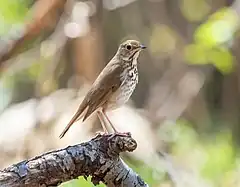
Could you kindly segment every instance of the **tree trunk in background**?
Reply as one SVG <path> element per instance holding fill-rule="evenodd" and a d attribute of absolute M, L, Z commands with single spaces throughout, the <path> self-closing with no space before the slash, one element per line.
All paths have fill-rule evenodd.
<path fill-rule="evenodd" d="M 90 31 L 83 37 L 78 38 L 73 41 L 73 51 L 74 51 L 73 55 L 74 61 L 73 59 L 74 65 L 75 73 L 85 78 L 91 83 L 95 80 L 97 76 L 102 69 L 104 65 L 103 60 L 104 58 L 103 53 L 104 55 L 102 32 L 102 11 L 103 13 L 102 1 L 98 1 L 95 5 L 96 5 L 96 14 L 91 18 L 90 19 Z"/>

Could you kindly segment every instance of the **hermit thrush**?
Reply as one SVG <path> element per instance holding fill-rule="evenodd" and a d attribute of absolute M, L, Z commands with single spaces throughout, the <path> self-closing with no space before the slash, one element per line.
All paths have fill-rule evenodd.
<path fill-rule="evenodd" d="M 82 118 L 82 121 L 86 120 L 90 115 L 96 111 L 105 133 L 108 133 L 106 126 L 106 122 L 110 124 L 110 125 L 116 134 L 118 132 L 111 122 L 106 114 L 106 110 L 112 110 L 117 108 L 126 103 L 132 94 L 138 82 L 138 78 L 137 59 L 141 50 L 147 48 L 139 42 L 134 40 L 127 40 L 120 45 L 116 54 L 106 66 L 99 75 L 86 95 L 79 107 L 77 111 L 59 137 L 62 138 L 69 129 L 73 124 L 75 122 Z"/>

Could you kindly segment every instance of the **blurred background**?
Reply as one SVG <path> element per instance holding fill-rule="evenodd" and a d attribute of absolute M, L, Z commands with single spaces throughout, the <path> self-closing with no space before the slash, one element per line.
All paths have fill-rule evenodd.
<path fill-rule="evenodd" d="M 141 54 L 139 60 L 139 83 L 130 101 L 122 107 L 109 113 L 109 117 L 120 131 L 130 131 L 139 144 L 135 152 L 122 155 L 124 161 L 138 173 L 150 186 L 157 187 L 216 187 L 233 187 L 240 186 L 240 161 L 239 157 L 240 145 L 240 73 L 239 65 L 240 57 L 239 27 L 240 0 L 90 0 L 86 1 L 70 0 L 20 0 L 16 1 L 0 1 L 0 169 L 50 150 L 90 140 L 102 127 L 94 114 L 85 123 L 77 122 L 61 141 L 58 136 L 72 116 L 98 74 L 115 53 L 120 43 L 126 39 L 138 39 L 149 48 Z M 61 185 L 65 187 L 92 186 L 90 182 L 80 178 Z"/>

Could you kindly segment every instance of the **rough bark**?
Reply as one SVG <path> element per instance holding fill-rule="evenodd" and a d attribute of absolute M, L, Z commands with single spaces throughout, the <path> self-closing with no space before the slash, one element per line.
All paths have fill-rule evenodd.
<path fill-rule="evenodd" d="M 72 146 L 70 146 L 60 150 L 55 150 L 25 161 L 13 165 L 0 171 L 0 187 L 23 187 L 56 186 L 63 182 L 82 176 L 87 177 L 92 175 L 92 181 L 95 185 L 101 182 L 105 183 L 108 187 L 118 187 L 122 186 L 131 187 L 149 186 L 145 182 L 122 161 L 119 156 L 120 152 L 131 151 L 135 150 L 137 146 L 136 142 L 130 134 L 126 136 L 116 135 L 99 135 L 87 142 Z"/>

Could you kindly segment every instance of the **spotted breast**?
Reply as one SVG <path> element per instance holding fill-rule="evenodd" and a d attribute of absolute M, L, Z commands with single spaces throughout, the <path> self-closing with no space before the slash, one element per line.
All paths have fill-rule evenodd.
<path fill-rule="evenodd" d="M 117 108 L 122 105 L 126 103 L 129 99 L 135 89 L 138 82 L 138 74 L 137 63 L 135 62 L 130 63 L 125 63 L 126 67 L 127 66 L 124 70 L 121 76 L 122 83 L 119 89 L 113 94 L 108 102 L 107 107 L 107 108 L 112 110 Z"/>

